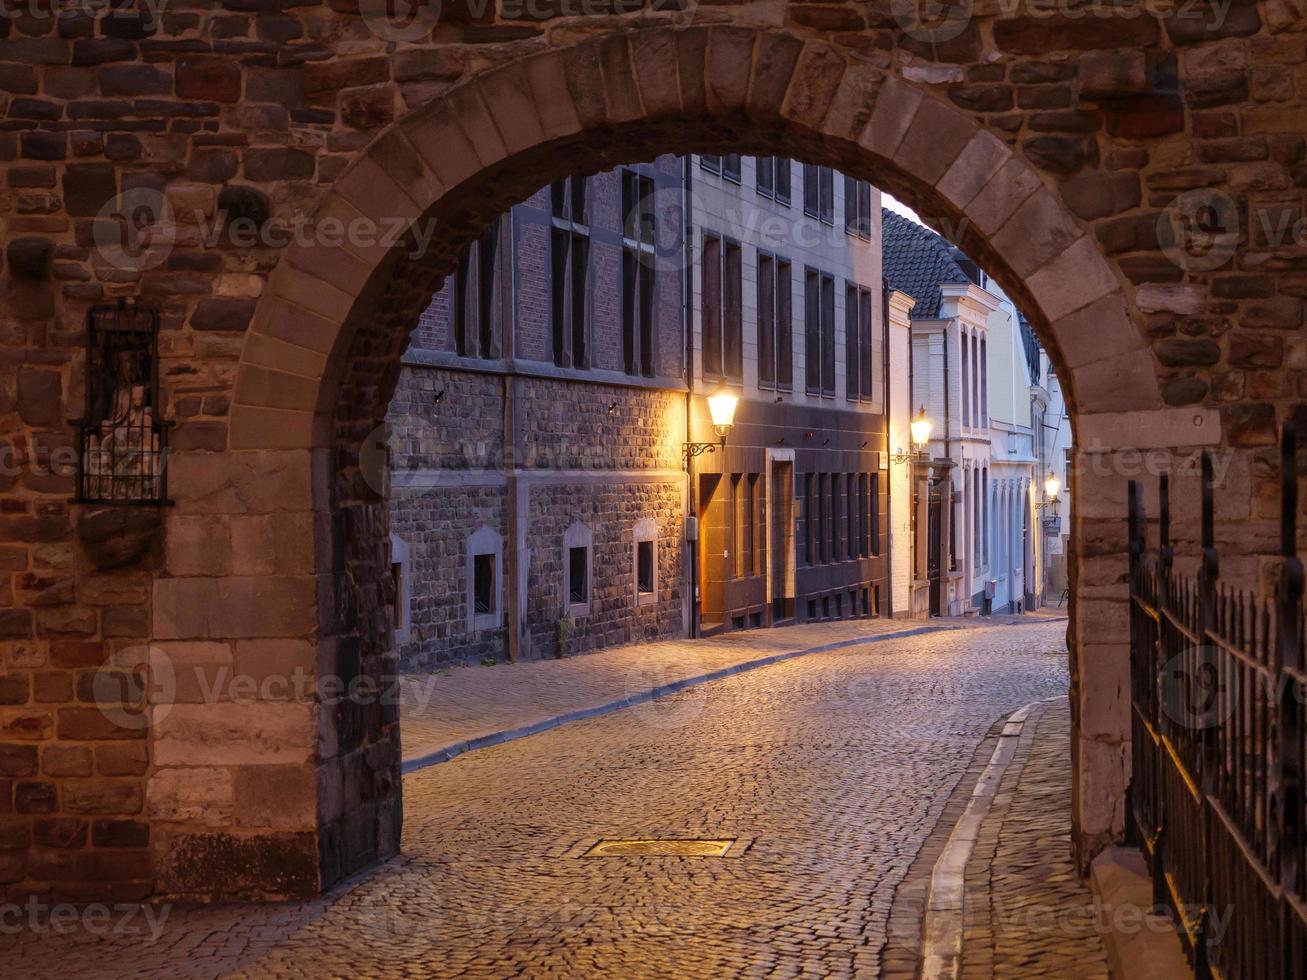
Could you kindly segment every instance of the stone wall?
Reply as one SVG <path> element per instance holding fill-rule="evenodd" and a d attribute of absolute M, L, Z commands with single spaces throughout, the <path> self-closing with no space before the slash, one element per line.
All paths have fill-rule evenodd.
<path fill-rule="evenodd" d="M 1221 488 L 1218 534 L 1245 553 L 1255 578 L 1273 570 L 1274 430 L 1307 396 L 1302 333 L 1304 246 L 1278 218 L 1301 213 L 1307 24 L 1289 0 L 1179 5 L 1092 16 L 982 8 L 947 39 L 896 21 L 881 4 L 769 3 L 644 7 L 626 15 L 519 17 L 446 3 L 441 24 L 401 40 L 373 33 L 348 4 L 163 10 L 33 8 L 0 22 L 0 155 L 5 242 L 0 321 L 0 444 L 10 459 L 0 485 L 0 883 L 6 895 L 279 894 L 311 892 L 398 848 L 398 717 L 381 704 L 323 707 L 316 699 L 204 704 L 173 714 L 190 729 L 127 734 L 80 685 L 87 674 L 136 657 L 145 641 L 211 644 L 182 654 L 235 659 L 261 646 L 310 673 L 383 680 L 393 672 L 386 510 L 364 476 L 363 443 L 382 421 L 413 326 L 468 235 L 548 178 L 673 151 L 789 153 L 864 175 L 957 235 L 1030 317 L 1066 382 L 1081 448 L 1122 463 L 1122 447 L 1218 445 L 1236 462 Z M 76 536 L 115 522 L 67 504 L 72 486 L 41 457 L 68 444 L 84 393 L 82 339 L 88 306 L 118 296 L 139 296 L 161 309 L 162 407 L 175 425 L 164 536 L 129 568 L 99 569 Z M 1121 834 L 1128 738 L 1123 651 L 1124 463 L 1097 482 L 1073 481 L 1072 562 L 1077 843 L 1085 855 Z M 418 216 L 440 218 L 439 231 L 424 251 L 341 234 L 333 222 L 394 218 L 405 232 Z M 162 236 L 121 266 L 119 192 L 144 192 Z M 1220 216 L 1218 264 L 1170 246 L 1176 229 L 1201 212 Z M 267 214 L 275 230 L 302 224 L 311 234 L 237 244 L 229 218 Z M 162 808 L 175 777 L 220 801 L 202 814 Z M 293 547 L 267 553 L 267 522 L 301 530 Z M 204 762 L 175 750 L 198 740 L 222 749 Z M 263 785 L 300 787 L 267 807 Z M 288 758 L 284 736 L 307 731 Z"/>
<path fill-rule="evenodd" d="M 527 533 L 530 544 L 528 622 L 534 656 L 569 655 L 626 643 L 651 641 L 683 635 L 682 601 L 685 585 L 683 516 L 684 482 L 591 481 L 535 486 L 529 490 L 529 521 Z M 564 550 L 564 533 L 576 522 L 593 532 L 590 605 L 586 615 L 572 617 L 561 644 L 557 626 L 567 605 L 567 572 Z M 655 599 L 649 605 L 637 604 L 635 586 L 635 524 L 647 518 L 656 521 L 657 531 Z"/>

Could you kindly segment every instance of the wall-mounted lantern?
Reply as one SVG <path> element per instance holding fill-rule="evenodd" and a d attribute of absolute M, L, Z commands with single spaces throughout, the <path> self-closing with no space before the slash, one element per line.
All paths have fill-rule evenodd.
<path fill-rule="evenodd" d="M 714 431 L 720 438 L 719 442 L 684 442 L 683 447 L 683 455 L 686 462 L 706 452 L 714 452 L 719 446 L 724 449 L 729 431 L 733 428 L 735 412 L 740 398 L 722 382 L 707 398 L 708 405 Z"/>
<path fill-rule="evenodd" d="M 912 451 L 900 451 L 894 454 L 892 462 L 899 464 L 922 459 L 929 443 L 933 425 L 926 413 L 923 405 L 919 407 L 919 411 L 910 423 L 909 429 L 913 447 Z"/>
<path fill-rule="evenodd" d="M 121 299 L 116 304 L 95 306 L 88 314 L 86 364 L 86 416 L 77 424 L 79 463 L 75 502 L 81 503 L 141 505 L 167 503 L 167 424 L 159 418 L 158 349 L 159 316 L 155 309 Z"/>
<path fill-rule="evenodd" d="M 1055 513 L 1060 502 L 1058 495 L 1061 488 L 1060 480 L 1051 469 L 1044 481 L 1045 498 L 1035 506 L 1040 509 L 1051 507 Z"/>

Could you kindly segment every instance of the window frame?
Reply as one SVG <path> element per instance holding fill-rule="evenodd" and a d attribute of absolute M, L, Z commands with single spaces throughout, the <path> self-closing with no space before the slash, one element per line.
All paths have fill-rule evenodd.
<path fill-rule="evenodd" d="M 744 372 L 743 328 L 743 247 L 739 241 L 706 229 L 702 234 L 699 339 L 700 371 L 704 381 L 723 381 L 742 385 Z M 708 270 L 716 266 L 716 297 L 710 297 Z M 715 339 L 711 365 L 707 340 L 710 335 Z M 710 261 L 710 250 L 716 246 L 716 262 Z M 736 308 L 731 310 L 727 304 L 733 294 Z M 734 275 L 729 274 L 732 255 L 735 263 Z"/>
<path fill-rule="evenodd" d="M 397 534 L 391 533 L 389 537 L 390 545 L 392 575 L 396 590 L 394 601 L 394 639 L 397 647 L 410 641 L 412 633 L 412 596 L 411 551 L 409 543 Z"/>
<path fill-rule="evenodd" d="M 490 526 L 483 525 L 470 535 L 467 542 L 466 577 L 467 628 L 470 633 L 502 628 L 504 612 L 503 591 L 503 540 L 501 535 Z M 489 557 L 493 563 L 492 605 L 488 612 L 478 612 L 476 601 L 476 568 L 477 558 Z"/>
<path fill-rule="evenodd" d="M 628 376 L 652 378 L 657 375 L 657 285 L 656 264 L 657 218 L 654 206 L 657 183 L 653 177 L 632 168 L 624 168 L 621 173 L 623 218 L 622 223 L 622 277 L 621 284 L 623 369 Z M 633 223 L 632 214 L 636 209 L 640 212 Z"/>
<path fill-rule="evenodd" d="M 633 528 L 632 565 L 632 590 L 634 605 L 638 607 L 657 604 L 659 594 L 659 562 L 658 529 L 656 520 L 650 517 L 637 520 Z M 652 589 L 648 591 L 641 591 L 640 572 L 640 547 L 643 543 L 651 546 L 651 559 Z"/>
<path fill-rule="evenodd" d="M 563 612 L 574 620 L 586 617 L 591 613 L 594 593 L 593 571 L 594 567 L 593 552 L 593 534 L 586 525 L 574 521 L 564 533 L 561 545 L 561 567 L 562 575 L 561 588 Z M 572 565 L 572 558 L 575 551 L 584 551 L 585 593 L 583 601 L 575 601 L 571 591 Z"/>
<path fill-rule="evenodd" d="M 550 289 L 550 320 L 554 362 L 557 367 L 584 370 L 590 368 L 590 278 L 591 228 L 589 223 L 590 195 L 589 177 L 575 175 L 551 184 Z M 560 266 L 558 251 L 561 242 L 566 243 L 566 254 Z M 560 285 L 560 273 L 567 281 Z"/>

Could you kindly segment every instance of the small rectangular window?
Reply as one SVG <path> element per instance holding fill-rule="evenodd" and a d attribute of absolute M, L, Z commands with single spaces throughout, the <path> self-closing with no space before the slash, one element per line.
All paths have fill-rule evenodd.
<path fill-rule="evenodd" d="M 391 573 L 394 592 L 394 629 L 399 632 L 406 627 L 407 611 L 404 599 L 403 564 L 399 562 L 392 562 L 391 567 Z"/>
<path fill-rule="evenodd" d="M 713 173 L 720 174 L 722 167 L 722 157 L 719 155 L 701 155 L 700 160 L 701 169 Z"/>
<path fill-rule="evenodd" d="M 725 155 L 722 159 L 721 173 L 724 179 L 731 181 L 737 184 L 741 182 L 741 155 L 737 153 Z"/>
<path fill-rule="evenodd" d="M 637 542 L 637 592 L 643 595 L 651 595 L 655 588 L 654 557 L 654 542 L 647 540 Z"/>
<path fill-rule="evenodd" d="M 587 603 L 589 598 L 588 587 L 588 549 L 584 546 L 569 548 L 569 603 L 575 605 Z"/>
<path fill-rule="evenodd" d="M 478 615 L 495 613 L 496 608 L 496 585 L 495 554 L 481 554 L 474 556 L 474 610 Z"/>

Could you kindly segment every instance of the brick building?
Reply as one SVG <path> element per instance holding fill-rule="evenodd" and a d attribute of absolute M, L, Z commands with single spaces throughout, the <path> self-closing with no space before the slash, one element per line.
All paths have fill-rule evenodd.
<path fill-rule="evenodd" d="M 388 415 L 392 558 L 397 587 L 396 640 L 404 665 L 415 669 L 450 660 L 562 655 L 620 643 L 808 620 L 871 615 L 887 610 L 885 393 L 889 382 L 880 278 L 879 192 L 824 168 L 730 155 L 657 160 L 545 187 L 501 217 L 467 251 L 420 319 Z M 683 442 L 714 442 L 703 397 L 721 384 L 740 397 L 728 443 L 687 460 Z"/>

